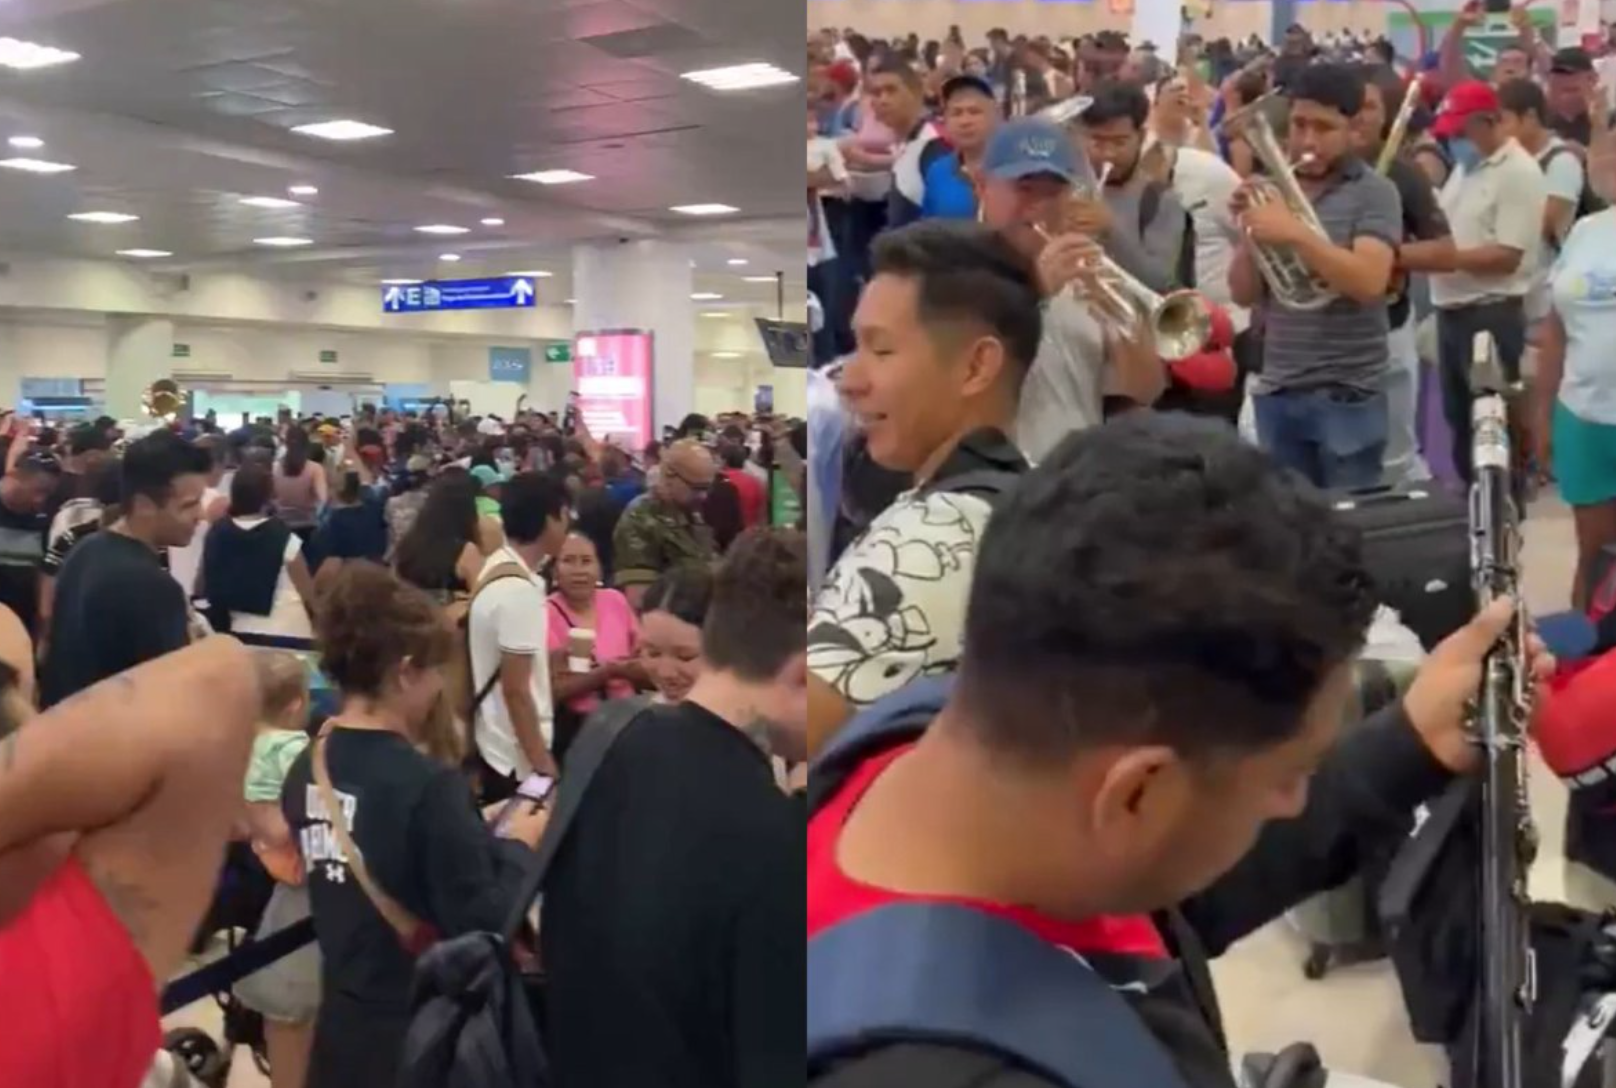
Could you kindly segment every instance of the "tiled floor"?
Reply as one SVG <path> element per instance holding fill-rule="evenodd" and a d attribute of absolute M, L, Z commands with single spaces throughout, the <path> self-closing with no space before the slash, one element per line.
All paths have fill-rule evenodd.
<path fill-rule="evenodd" d="M 1384 964 L 1338 970 L 1319 982 L 1305 980 L 1301 968 L 1306 949 L 1285 923 L 1276 923 L 1239 945 L 1215 966 L 1219 990 L 1231 1039 L 1238 1050 L 1270 1048 L 1305 1039 L 1314 1042 L 1332 1068 L 1372 1077 L 1402 1088 L 1433 1088 L 1442 1083 L 1444 1064 L 1437 1053 L 1414 1043 L 1408 1035 L 1396 982 Z M 1575 556 L 1569 511 L 1553 499 L 1540 501 L 1526 527 L 1526 596 L 1535 612 L 1550 612 L 1565 608 Z M 1544 840 L 1533 876 L 1533 893 L 1544 900 L 1561 898 L 1562 884 L 1559 862 L 1565 791 L 1549 773 L 1535 766 L 1532 782 L 1534 810 Z M 244 1051 L 233 1067 L 230 1088 L 268 1088 Z M 199 1024 L 218 1035 L 218 1016 L 212 1008 L 195 1006 L 173 1021 Z"/>

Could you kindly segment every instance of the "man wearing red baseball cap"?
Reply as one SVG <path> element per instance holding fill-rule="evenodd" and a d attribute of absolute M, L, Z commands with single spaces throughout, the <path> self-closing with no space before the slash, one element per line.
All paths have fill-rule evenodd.
<path fill-rule="evenodd" d="M 1431 133 L 1445 142 L 1455 166 L 1439 198 L 1454 234 L 1456 271 L 1430 275 L 1432 301 L 1438 312 L 1438 354 L 1444 412 L 1453 436 L 1453 463 L 1466 482 L 1471 478 L 1471 373 L 1476 333 L 1490 333 L 1504 374 L 1510 383 L 1518 383 L 1526 338 L 1525 298 L 1533 287 L 1542 254 L 1542 224 L 1547 195 L 1546 179 L 1534 158 L 1500 128 L 1501 107 L 1496 88 L 1477 79 L 1453 85 L 1440 106 Z"/>

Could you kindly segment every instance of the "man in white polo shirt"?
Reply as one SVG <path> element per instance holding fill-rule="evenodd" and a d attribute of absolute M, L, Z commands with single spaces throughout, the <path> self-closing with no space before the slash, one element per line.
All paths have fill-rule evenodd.
<path fill-rule="evenodd" d="M 1525 299 L 1533 287 L 1543 247 L 1542 229 L 1548 189 L 1539 164 L 1502 128 L 1501 105 L 1496 88 L 1479 81 L 1468 81 L 1451 88 L 1432 127 L 1433 135 L 1447 139 L 1455 166 L 1439 197 L 1454 235 L 1456 272 L 1430 275 L 1432 301 L 1438 316 L 1438 351 L 1444 411 L 1453 435 L 1453 463 L 1467 483 L 1471 476 L 1471 435 L 1473 342 L 1477 331 L 1491 333 L 1506 380 L 1518 383 L 1526 333 Z"/>
<path fill-rule="evenodd" d="M 503 484 L 501 512 L 506 544 L 487 558 L 469 609 L 468 630 L 474 697 L 481 697 L 475 712 L 475 744 L 482 771 L 484 800 L 491 802 L 510 797 L 524 777 L 536 771 L 554 776 L 558 772 L 550 752 L 553 712 L 546 624 L 546 587 L 536 571 L 546 557 L 557 554 L 568 530 L 567 495 L 556 480 L 537 472 L 523 472 Z"/>

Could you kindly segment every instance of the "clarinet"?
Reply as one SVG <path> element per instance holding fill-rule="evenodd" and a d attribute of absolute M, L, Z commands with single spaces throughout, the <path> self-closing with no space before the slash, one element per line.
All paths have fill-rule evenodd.
<path fill-rule="evenodd" d="M 1526 658 L 1527 620 L 1520 602 L 1520 523 L 1512 470 L 1505 383 L 1493 357 L 1491 334 L 1478 332 L 1473 345 L 1473 483 L 1471 491 L 1472 575 L 1479 608 L 1503 596 L 1517 601 L 1512 629 L 1490 650 L 1483 664 L 1483 678 L 1470 723 L 1472 739 L 1483 749 L 1485 764 L 1481 781 L 1480 959 L 1477 1000 L 1475 1088 L 1520 1088 L 1523 1084 L 1523 1042 L 1525 1026 L 1536 996 L 1535 962 L 1530 937 L 1527 876 L 1537 846 L 1527 799 L 1525 752 L 1531 686 Z"/>

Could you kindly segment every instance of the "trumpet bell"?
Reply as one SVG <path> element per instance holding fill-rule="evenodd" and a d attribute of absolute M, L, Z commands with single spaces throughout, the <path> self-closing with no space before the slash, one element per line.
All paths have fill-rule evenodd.
<path fill-rule="evenodd" d="M 141 395 L 142 406 L 148 415 L 165 423 L 172 422 L 181 415 L 186 405 L 187 395 L 174 379 L 159 379 L 151 384 Z"/>
<path fill-rule="evenodd" d="M 1166 294 L 1152 312 L 1151 323 L 1157 354 L 1167 362 L 1176 362 L 1202 352 L 1214 338 L 1214 319 L 1211 304 L 1202 296 L 1192 290 L 1182 290 Z"/>

